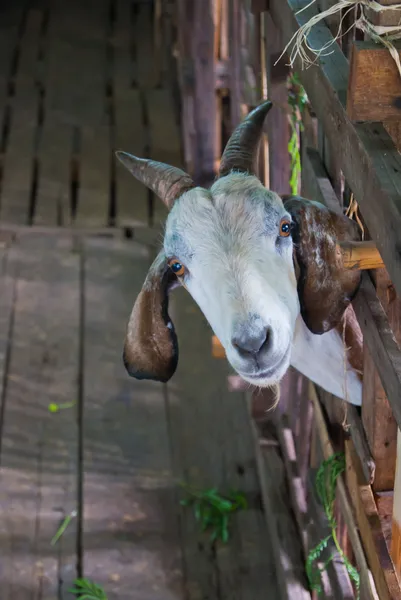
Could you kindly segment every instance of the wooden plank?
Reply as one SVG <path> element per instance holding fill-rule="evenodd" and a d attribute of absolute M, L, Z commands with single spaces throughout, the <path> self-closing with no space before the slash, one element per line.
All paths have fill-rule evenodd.
<path fill-rule="evenodd" d="M 21 43 L 20 71 L 16 73 L 15 94 L 11 106 L 11 113 L 10 132 L 5 152 L 1 196 L 0 218 L 3 222 L 24 224 L 30 221 L 32 187 L 34 174 L 35 138 L 37 128 L 39 101 L 38 91 L 35 86 L 35 70 L 40 41 L 42 17 L 40 11 L 29 11 L 23 37 Z"/>
<path fill-rule="evenodd" d="M 395 62 L 388 49 L 371 41 L 355 41 L 352 48 L 348 91 L 347 98 L 347 112 L 350 118 L 355 121 L 362 121 L 381 122 L 387 120 L 399 120 L 401 116 L 401 82 L 400 75 Z M 366 82 L 369 81 L 369 93 L 367 93 Z"/>
<path fill-rule="evenodd" d="M 46 46 L 45 67 L 49 84 L 46 89 L 45 110 L 50 110 L 57 114 L 57 117 L 67 123 L 78 126 L 98 126 L 104 123 L 106 112 L 107 39 L 108 17 L 108 3 L 104 0 L 97 2 L 89 0 L 67 4 L 61 0 L 53 0 L 51 6 L 48 39 Z"/>
<path fill-rule="evenodd" d="M 243 84 L 241 69 L 241 47 L 242 3 L 238 0 L 233 0 L 228 6 L 228 33 L 230 58 L 229 63 L 229 80 L 231 131 L 233 131 L 242 120 Z"/>
<path fill-rule="evenodd" d="M 154 88 L 157 82 L 156 71 L 154 63 L 153 26 L 153 11 L 152 2 L 139 2 L 134 4 L 134 20 L 133 20 L 135 48 L 135 73 L 134 80 L 137 86 L 141 89 Z"/>
<path fill-rule="evenodd" d="M 307 147 L 302 155 L 302 193 L 309 198 L 322 203 L 335 212 L 339 214 L 342 212 L 338 198 L 331 183 L 326 169 L 323 164 L 318 151 L 312 148 Z"/>
<path fill-rule="evenodd" d="M 325 558 L 324 555 L 318 561 L 319 568 L 323 568 L 322 578 L 324 597 L 332 599 L 339 598 L 346 600 L 354 600 L 356 596 L 346 569 L 341 559 L 333 560 L 331 564 L 324 570 L 324 562 Z M 318 528 L 317 533 L 316 545 L 323 539 L 330 535 L 330 526 L 327 521 L 327 517 L 316 492 L 316 470 L 309 470 L 307 481 L 308 495 L 308 502 L 310 511 L 315 514 Z M 343 550 L 346 552 L 340 536 L 341 522 L 341 515 L 337 515 L 337 535 Z M 329 542 L 328 549 L 328 555 L 335 553 L 336 549 L 333 542 Z"/>
<path fill-rule="evenodd" d="M 357 409 L 354 405 L 349 404 L 347 407 L 346 412 L 348 431 L 354 444 L 355 450 L 359 458 L 364 476 L 368 484 L 371 485 L 374 481 L 376 469 L 376 464 L 373 458 L 369 447 L 368 442 L 361 418 Z"/>
<path fill-rule="evenodd" d="M 376 368 L 372 356 L 367 347 L 364 347 L 364 366 L 362 412 L 362 418 L 370 449 L 376 465 L 375 474 L 373 485 L 375 491 L 384 491 L 393 489 L 396 461 L 397 425 Z"/>
<path fill-rule="evenodd" d="M 316 504 L 312 507 L 313 487 L 305 485 L 301 478 L 296 458 L 295 440 L 289 422 L 288 416 L 284 414 L 281 418 L 277 418 L 277 431 L 285 465 L 290 499 L 302 544 L 303 552 L 305 557 L 323 539 L 328 536 L 327 524 L 323 528 L 319 514 L 319 509 Z M 353 597 L 348 576 L 343 566 L 339 565 L 338 572 L 331 563 L 321 574 L 321 582 L 324 598 L 331 598 L 339 597 L 348 598 Z M 329 549 L 330 553 L 336 552 L 331 543 Z"/>
<path fill-rule="evenodd" d="M 23 22 L 25 15 L 25 3 L 21 0 L 17 0 L 1 7 L 0 32 L 0 121 L 4 127 L 5 123 L 7 122 L 9 110 L 9 100 L 10 84 L 15 85 L 15 79 L 16 75 L 15 68 L 15 59 L 16 53 L 19 43 L 19 37 L 22 30 Z M 3 157 L 0 157 L 1 163 Z"/>
<path fill-rule="evenodd" d="M 191 510 L 182 507 L 180 516 L 186 580 L 187 599 L 212 598 L 237 599 L 241 598 L 264 599 L 268 593 L 273 598 L 279 597 L 271 547 L 264 515 L 260 503 L 260 486 L 257 475 L 254 438 L 244 394 L 227 391 L 227 366 L 224 361 L 214 361 L 210 353 L 210 331 L 204 318 L 185 290 L 178 289 L 171 298 L 170 314 L 178 332 L 180 348 L 180 361 L 177 372 L 167 387 L 167 397 L 175 476 L 178 480 L 200 489 L 216 487 L 224 494 L 234 488 L 244 493 L 248 499 L 249 509 L 233 514 L 228 545 L 213 545 L 209 535 L 201 532 Z"/>
<path fill-rule="evenodd" d="M 398 251 L 398 232 L 401 228 L 401 215 L 398 201 L 401 189 L 401 158 L 390 139 L 380 124 L 351 124 L 347 116 L 345 106 L 348 78 L 348 64 L 337 45 L 332 44 L 330 53 L 313 68 L 303 70 L 297 58 L 294 68 L 297 72 L 320 121 L 338 154 L 341 168 L 359 203 L 369 230 L 379 249 L 398 292 L 401 293 L 401 255 Z M 298 29 L 300 24 L 305 23 L 314 13 L 313 6 L 295 15 L 295 12 L 306 6 L 307 0 L 271 0 L 270 9 L 273 19 L 283 35 L 283 42 L 287 43 Z M 324 23 L 314 26 L 308 39 L 311 47 L 318 48 L 333 39 Z M 394 226 L 389 230 L 388 225 L 390 221 Z"/>
<path fill-rule="evenodd" d="M 193 164 L 195 181 L 200 184 L 207 185 L 214 181 L 215 171 L 215 161 L 219 159 L 216 150 L 216 122 L 217 100 L 214 87 L 215 81 L 214 52 L 214 29 L 212 0 L 196 0 L 188 10 L 188 20 L 182 25 L 189 28 L 191 48 L 189 57 L 192 61 L 193 91 L 193 113 L 196 139 L 194 149 Z"/>
<path fill-rule="evenodd" d="M 401 439 L 400 430 L 398 430 L 397 441 L 397 455 L 395 479 L 394 484 L 394 488 L 392 520 L 392 527 L 391 531 L 392 535 L 391 544 L 391 556 L 395 566 L 396 571 L 399 577 L 401 576 L 401 509 L 400 505 L 401 483 Z"/>
<path fill-rule="evenodd" d="M 134 81 L 134 75 L 133 50 L 135 41 L 132 20 L 132 4 L 126 0 L 117 0 L 114 5 L 115 7 L 115 17 L 113 33 L 111 41 L 113 52 L 113 59 L 112 80 L 114 91 L 114 95 L 122 92 L 128 92 L 131 88 Z"/>
<path fill-rule="evenodd" d="M 33 596 L 64 598 L 76 575 L 77 528 L 74 518 L 58 544 L 52 546 L 51 541 L 64 517 L 77 510 L 77 483 L 78 443 L 76 402 L 78 397 L 79 295 L 79 259 L 69 239 L 47 238 L 34 235 L 24 237 L 9 250 L 9 262 L 18 270 L 11 350 L 8 366 L 2 440 L 0 486 L 0 527 L 2 539 L 2 563 L 0 571 L 0 583 L 4 600 L 27 599 Z M 68 403 L 69 407 L 52 414 L 48 408 L 50 402 L 59 405 Z"/>
<path fill-rule="evenodd" d="M 257 454 L 259 471 L 265 512 L 279 583 L 279 598 L 285 600 L 295 598 L 302 600 L 306 600 L 311 598 L 305 572 L 305 561 L 302 547 L 292 512 L 288 502 L 288 489 L 283 461 L 276 447 L 264 445 Z M 270 437 L 267 441 L 273 442 L 275 440 Z"/>
<path fill-rule="evenodd" d="M 110 148 L 110 129 L 107 125 L 94 128 L 83 127 L 81 131 L 80 174 L 78 199 L 74 221 L 76 226 L 84 226 L 103 227 L 109 224 L 110 204 L 111 175 L 110 171 L 112 158 Z"/>
<path fill-rule="evenodd" d="M 286 194 L 290 193 L 290 157 L 288 151 L 288 145 L 290 137 L 287 108 L 288 104 L 287 78 L 280 81 L 275 81 L 277 69 L 281 67 L 272 65 L 272 57 L 276 56 L 282 47 L 282 41 L 280 33 L 268 13 L 265 17 L 266 39 L 267 90 L 269 99 L 273 102 L 273 109 L 267 120 L 266 128 L 267 132 L 269 147 L 269 187 L 279 194 Z"/>
<path fill-rule="evenodd" d="M 149 265 L 149 250 L 133 242 L 98 240 L 87 240 L 84 247 L 84 381 L 83 404 L 84 476 L 83 497 L 84 501 L 83 532 L 84 574 L 102 585 L 110 598 L 115 597 L 121 600 L 169 600 L 183 598 L 181 564 L 177 526 L 177 502 L 171 472 L 170 446 L 167 417 L 162 385 L 154 382 L 137 381 L 128 377 L 122 363 L 122 347 L 127 319 L 131 311 L 133 301 L 139 292 Z"/>
<path fill-rule="evenodd" d="M 339 506 L 346 524 L 350 542 L 354 553 L 360 576 L 361 592 L 363 598 L 378 599 L 375 583 L 371 576 L 371 572 L 367 563 L 353 514 L 352 507 L 349 500 L 343 477 L 341 475 L 337 480 L 337 497 L 339 502 Z M 327 459 L 334 454 L 334 449 L 328 433 L 327 427 L 321 406 L 313 384 L 310 384 L 310 396 L 313 403 L 317 430 L 324 458 Z"/>
<path fill-rule="evenodd" d="M 147 153 L 147 140 L 143 114 L 143 103 L 141 93 L 137 90 L 130 90 L 123 92 L 116 90 L 114 101 L 115 120 L 114 139 L 115 148 L 129 152 L 139 157 L 145 157 Z M 116 225 L 121 226 L 129 226 L 136 222 L 149 223 L 149 192 L 145 186 L 136 180 L 118 160 L 115 169 L 115 177 Z M 151 153 L 151 158 L 157 160 L 157 156 Z"/>
<path fill-rule="evenodd" d="M 354 308 L 366 342 L 380 376 L 381 381 L 391 406 L 394 417 L 398 424 L 401 422 L 400 415 L 399 397 L 401 378 L 401 357 L 400 350 L 391 330 L 388 320 L 381 304 L 377 298 L 375 289 L 368 276 L 363 276 L 360 289 L 353 303 Z"/>
<path fill-rule="evenodd" d="M 162 90 L 151 90 L 146 93 L 146 101 L 148 113 L 150 142 L 150 149 L 149 153 L 151 158 L 164 163 L 182 168 L 182 157 L 180 133 L 176 121 L 172 95 L 170 91 L 161 89 Z M 155 197 L 153 207 L 153 222 L 156 224 L 163 222 L 167 215 L 167 209 L 159 199 Z"/>
<path fill-rule="evenodd" d="M 392 530 L 393 504 L 394 492 L 384 492 L 375 494 L 375 498 L 377 509 L 379 516 L 381 524 L 382 531 L 385 538 L 388 549 L 390 552 L 391 546 Z"/>
<path fill-rule="evenodd" d="M 16 74 L 14 70 L 14 60 L 15 52 L 18 46 L 18 39 L 23 26 L 23 22 L 26 5 L 23 0 L 17 0 L 1 7 L 0 32 L 0 77 L 8 82 L 9 78 L 14 79 Z"/>
<path fill-rule="evenodd" d="M 353 306 L 364 337 L 365 342 L 372 356 L 391 406 L 391 410 L 398 424 L 401 424 L 401 404 L 399 399 L 401 392 L 401 356 L 399 347 L 394 337 L 386 314 L 380 301 L 377 297 L 375 289 L 367 273 L 362 279 L 362 284 L 353 302 Z M 334 202 L 336 197 L 328 179 L 324 180 L 321 163 L 317 154 L 307 152 L 305 156 L 313 156 L 313 165 L 311 160 L 304 179 L 304 186 L 307 190 L 318 190 L 318 197 L 314 197 L 331 208 L 335 208 Z M 394 440 L 394 424 L 390 432 L 388 425 L 391 421 L 391 416 L 382 401 L 383 411 L 382 416 L 385 424 L 382 428 L 382 433 Z M 379 444 L 384 466 L 386 463 L 386 449 L 389 445 L 387 439 L 382 439 Z M 374 372 L 371 364 L 366 366 L 365 373 L 365 380 L 374 377 Z M 371 434 L 375 426 L 375 417 L 373 413 L 369 417 Z M 383 301 L 387 302 L 387 287 L 384 285 L 382 292 Z M 391 294 L 393 305 L 392 311 L 395 305 L 394 294 Z M 318 184 L 318 178 L 323 178 L 323 184 Z M 394 459 L 390 460 L 389 466 L 394 465 Z M 376 392 L 371 391 L 372 401 Z M 369 405 L 373 411 L 374 402 Z M 387 475 L 386 487 L 390 481 Z M 378 486 L 382 487 L 378 479 Z M 393 448 L 392 457 L 395 454 Z M 371 435 L 370 441 L 374 440 Z M 394 314 L 398 311 L 396 307 Z"/>
<path fill-rule="evenodd" d="M 369 565 L 372 571 L 378 593 L 381 600 L 395 600 L 401 598 L 401 591 L 395 571 L 382 530 L 379 516 L 371 487 L 366 484 L 359 461 L 351 441 L 346 441 L 346 461 L 347 465 L 346 478 L 349 494 L 353 504 L 357 523 Z"/>
<path fill-rule="evenodd" d="M 71 165 L 73 146 L 73 127 L 56 119 L 52 113 L 47 112 L 40 134 L 38 153 L 38 181 L 33 220 L 33 224 L 50 226 L 61 225 L 67 226 L 71 220 L 71 207 L 70 203 L 71 185 Z"/>

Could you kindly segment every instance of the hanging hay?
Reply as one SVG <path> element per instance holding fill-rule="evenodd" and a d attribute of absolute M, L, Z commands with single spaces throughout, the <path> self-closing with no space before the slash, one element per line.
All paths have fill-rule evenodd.
<path fill-rule="evenodd" d="M 334 51 L 329 49 L 339 39 L 355 27 L 367 34 L 372 40 L 385 46 L 389 51 L 396 64 L 401 78 L 401 65 L 398 52 L 392 42 L 401 38 L 401 24 L 394 26 L 376 26 L 370 22 L 365 13 L 366 7 L 376 12 L 382 12 L 388 10 L 401 10 L 401 4 L 389 5 L 382 5 L 374 0 L 338 0 L 338 2 L 326 10 L 314 15 L 304 24 L 298 30 L 287 44 L 276 63 L 280 60 L 285 53 L 291 48 L 289 65 L 293 67 L 295 60 L 299 56 L 303 68 L 307 68 L 316 62 L 318 58 L 329 55 Z M 320 48 L 312 48 L 308 41 L 308 37 L 313 27 L 325 19 L 340 12 L 344 10 L 338 30 L 334 38 Z M 360 7 L 360 16 L 346 31 L 342 33 L 342 24 L 347 15 L 357 7 Z M 316 4 L 317 0 L 312 0 L 295 14 L 299 14 Z"/>

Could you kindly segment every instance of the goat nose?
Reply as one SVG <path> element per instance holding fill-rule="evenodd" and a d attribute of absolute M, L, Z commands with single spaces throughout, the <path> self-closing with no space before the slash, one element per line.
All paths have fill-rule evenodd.
<path fill-rule="evenodd" d="M 232 344 L 240 354 L 256 354 L 269 345 L 271 337 L 271 331 L 270 327 L 264 327 L 259 330 L 260 331 L 247 333 L 246 332 L 236 335 L 232 338 Z"/>

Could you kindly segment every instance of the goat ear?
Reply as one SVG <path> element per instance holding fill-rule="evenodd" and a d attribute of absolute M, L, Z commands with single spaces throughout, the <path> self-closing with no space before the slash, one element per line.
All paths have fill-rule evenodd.
<path fill-rule="evenodd" d="M 167 382 L 175 372 L 178 361 L 178 346 L 174 327 L 168 315 L 168 293 L 177 281 L 176 277 L 169 268 L 164 253 L 160 252 L 150 268 L 142 289 L 136 300 L 129 320 L 123 354 L 124 363 L 129 375 L 138 379 L 150 379 L 163 382 Z"/>
<path fill-rule="evenodd" d="M 283 196 L 284 206 L 292 216 L 293 222 L 294 260 L 297 264 L 298 292 L 303 320 L 313 334 L 322 334 L 336 327 L 340 322 L 344 312 L 358 289 L 361 276 L 359 271 L 347 270 L 343 268 L 341 254 L 337 247 L 337 242 L 360 240 L 360 234 L 356 223 L 344 215 L 335 213 L 319 203 L 296 196 Z"/>

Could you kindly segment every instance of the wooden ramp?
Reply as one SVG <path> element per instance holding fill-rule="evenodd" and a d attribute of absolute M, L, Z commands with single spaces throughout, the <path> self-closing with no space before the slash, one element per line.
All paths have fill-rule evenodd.
<path fill-rule="evenodd" d="M 121 354 L 126 322 L 155 250 L 146 244 L 112 237 L 43 234 L 28 229 L 16 235 L 2 235 L 0 287 L 1 474 L 0 479 L 0 586 L 2 600 L 70 598 L 67 592 L 78 572 L 104 586 L 109 600 L 232 599 L 255 600 L 276 597 L 276 578 L 256 467 L 255 440 L 244 395 L 240 392 L 228 392 L 225 363 L 211 359 L 210 333 L 201 314 L 185 291 L 180 290 L 172 296 L 171 315 L 177 327 L 182 357 L 177 373 L 168 385 L 132 380 L 124 371 Z M 181 481 L 200 488 L 239 489 L 246 494 L 250 508 L 234 516 L 229 544 L 213 546 L 208 535 L 201 532 L 190 509 L 180 507 Z M 53 537 L 66 516 L 73 517 L 56 544 Z"/>
<path fill-rule="evenodd" d="M 133 1 L 129 0 L 12 0 L 0 6 L 0 185 L 0 221 L 7 224 L 87 227 L 126 226 L 147 226 L 164 219 L 166 213 L 147 191 L 117 164 L 114 155 L 115 149 L 123 149 L 139 156 L 171 161 L 175 166 L 182 166 L 178 114 L 173 102 L 173 86 L 165 56 L 169 51 L 162 47 L 163 35 L 162 22 L 154 10 L 152 0 Z"/>
<path fill-rule="evenodd" d="M 10 0 L 0 4 L 0 582 L 0 600 L 72 600 L 71 587 L 78 575 L 87 577 L 103 587 L 109 600 L 257 600 L 287 598 L 278 592 L 275 565 L 257 471 L 256 442 L 244 392 L 228 392 L 226 364 L 211 357 L 209 326 L 187 294 L 180 289 L 171 299 L 171 315 L 177 327 L 181 352 L 179 369 L 169 385 L 131 380 L 123 367 L 122 350 L 127 320 L 154 254 L 159 224 L 165 220 L 167 209 L 114 160 L 114 150 L 120 149 L 182 167 L 181 145 L 171 72 L 165 33 L 159 20 L 161 4 L 150 0 Z M 191 509 L 181 507 L 182 482 L 198 488 L 238 489 L 246 495 L 249 509 L 233 515 L 228 544 L 215 544 L 199 528 Z M 162 10 L 171 10 L 172 3 L 165 2 Z"/>

